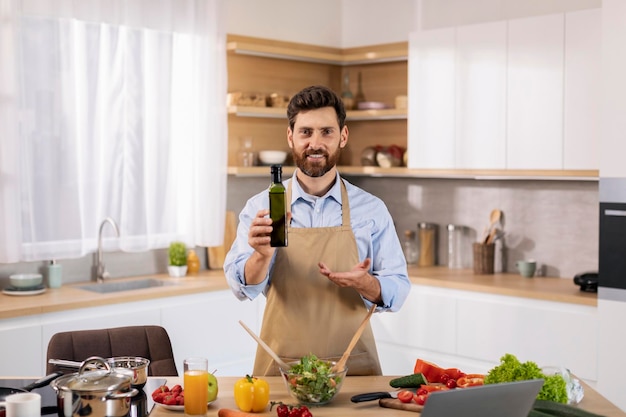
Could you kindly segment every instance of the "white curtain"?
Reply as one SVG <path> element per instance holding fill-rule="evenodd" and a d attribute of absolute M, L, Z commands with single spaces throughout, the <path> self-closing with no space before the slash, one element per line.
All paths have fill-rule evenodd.
<path fill-rule="evenodd" d="M 0 0 L 0 263 L 79 257 L 96 250 L 99 224 L 107 217 L 112 217 L 120 227 L 120 239 L 105 238 L 105 248 L 138 251 L 167 247 L 172 240 L 181 240 L 191 246 L 221 245 L 224 225 L 227 169 L 226 63 L 225 36 L 220 24 L 219 0 Z"/>

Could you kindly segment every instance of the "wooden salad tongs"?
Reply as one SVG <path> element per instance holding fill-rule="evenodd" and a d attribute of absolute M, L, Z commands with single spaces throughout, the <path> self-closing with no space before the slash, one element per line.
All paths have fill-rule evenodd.
<path fill-rule="evenodd" d="M 343 370 L 349 357 L 351 352 L 355 346 L 369 321 L 369 320 L 376 308 L 376 304 L 373 304 L 365 317 L 356 331 L 349 344 L 346 350 L 343 354 L 339 361 L 331 368 L 331 372 L 334 373 Z"/>
<path fill-rule="evenodd" d="M 240 320 L 239 321 L 240 325 L 254 338 L 257 342 L 274 360 L 278 364 L 280 368 L 284 369 L 286 371 L 290 369 L 290 366 L 283 361 L 270 347 L 245 324 Z"/>

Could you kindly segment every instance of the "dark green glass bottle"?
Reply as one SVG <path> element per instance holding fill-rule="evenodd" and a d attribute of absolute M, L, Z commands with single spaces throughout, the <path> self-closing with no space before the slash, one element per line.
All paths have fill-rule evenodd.
<path fill-rule="evenodd" d="M 271 183 L 269 189 L 269 202 L 270 216 L 272 223 L 273 230 L 270 236 L 271 239 L 270 243 L 272 247 L 286 247 L 288 242 L 287 239 L 287 214 L 286 191 L 282 181 L 282 165 L 271 165 Z"/>

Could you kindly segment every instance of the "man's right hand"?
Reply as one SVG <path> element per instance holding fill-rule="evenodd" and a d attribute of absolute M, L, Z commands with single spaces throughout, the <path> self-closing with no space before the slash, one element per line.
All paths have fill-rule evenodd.
<path fill-rule="evenodd" d="M 249 229 L 248 242 L 251 247 L 261 256 L 270 258 L 274 255 L 275 248 L 270 246 L 270 234 L 272 230 L 272 221 L 269 217 L 269 210 L 267 209 L 257 211 L 256 217 L 252 221 Z"/>

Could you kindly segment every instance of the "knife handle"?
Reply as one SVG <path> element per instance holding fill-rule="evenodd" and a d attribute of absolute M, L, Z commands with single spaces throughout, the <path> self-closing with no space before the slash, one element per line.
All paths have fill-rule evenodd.
<path fill-rule="evenodd" d="M 351 397 L 351 401 L 355 403 L 376 400 L 384 398 L 393 398 L 389 392 L 370 392 L 372 393 L 367 393 L 355 395 Z"/>

